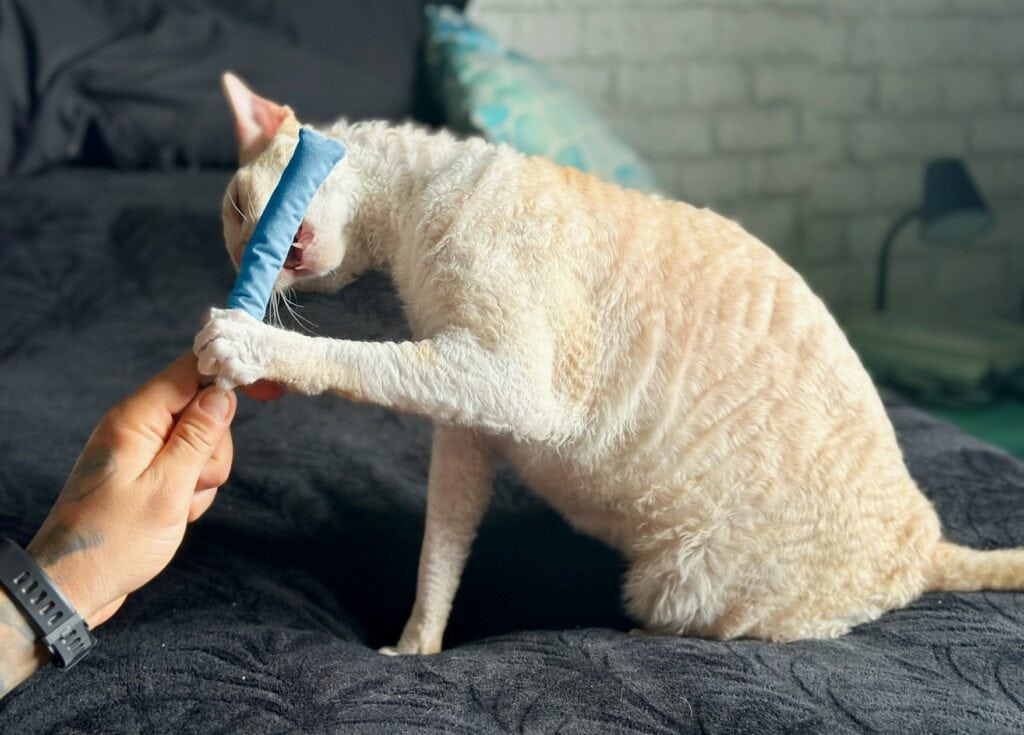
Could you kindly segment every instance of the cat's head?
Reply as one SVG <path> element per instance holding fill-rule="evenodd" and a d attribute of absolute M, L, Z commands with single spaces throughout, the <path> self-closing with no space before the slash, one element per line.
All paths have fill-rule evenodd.
<path fill-rule="evenodd" d="M 236 75 L 225 73 L 222 78 L 222 86 L 235 120 L 235 129 L 239 150 L 239 168 L 229 184 L 222 202 L 222 217 L 226 248 L 236 268 L 257 221 L 290 159 L 298 140 L 299 122 L 291 109 L 254 94 Z M 319 189 L 304 217 L 276 285 L 277 289 L 293 287 L 305 290 L 332 290 L 342 287 L 352 279 L 353 265 L 345 258 L 349 249 L 345 233 L 354 205 L 353 175 L 343 159 Z"/>

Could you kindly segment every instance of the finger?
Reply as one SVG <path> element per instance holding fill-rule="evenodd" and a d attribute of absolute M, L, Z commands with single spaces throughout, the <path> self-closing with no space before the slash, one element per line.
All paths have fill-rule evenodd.
<path fill-rule="evenodd" d="M 152 473 L 156 490 L 175 495 L 181 493 L 192 494 L 203 469 L 210 460 L 228 429 L 236 407 L 236 399 L 233 393 L 223 393 L 212 386 L 203 390 L 185 409 L 177 421 L 166 444 L 154 460 L 147 473 Z"/>
<path fill-rule="evenodd" d="M 125 433 L 142 436 L 155 454 L 164 444 L 174 424 L 174 417 L 184 409 L 194 397 L 200 386 L 200 379 L 194 356 L 185 352 L 170 365 L 148 381 L 109 411 L 96 432 L 119 436 Z"/>
<path fill-rule="evenodd" d="M 183 353 L 169 366 L 148 381 L 127 399 L 123 403 L 125 413 L 136 412 L 141 415 L 147 417 L 154 412 L 154 407 L 158 406 L 169 416 L 177 415 L 192 401 L 200 387 L 201 376 L 198 371 L 195 356 L 190 353 Z"/>
<path fill-rule="evenodd" d="M 233 439 L 229 430 L 223 436 L 216 450 L 201 471 L 195 487 L 196 492 L 219 487 L 227 481 L 230 471 L 233 458 Z"/>
<path fill-rule="evenodd" d="M 110 410 L 96 429 L 90 442 L 113 447 L 118 456 L 118 467 L 123 476 L 138 477 L 151 463 L 164 446 L 175 424 L 176 415 L 194 398 L 199 386 L 199 377 L 194 358 L 187 352 Z"/>
<path fill-rule="evenodd" d="M 199 518 L 207 511 L 214 501 L 218 490 L 215 486 L 195 493 L 192 497 L 190 505 L 187 519 L 190 524 Z"/>

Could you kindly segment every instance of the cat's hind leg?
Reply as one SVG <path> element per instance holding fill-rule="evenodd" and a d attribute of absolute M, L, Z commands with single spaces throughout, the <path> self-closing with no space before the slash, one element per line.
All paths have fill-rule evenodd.
<path fill-rule="evenodd" d="M 675 543 L 662 545 L 657 551 L 649 550 L 641 557 L 634 560 L 624 577 L 623 598 L 625 609 L 649 634 L 687 636 L 721 639 L 744 637 L 763 615 L 763 605 L 740 592 L 741 584 L 728 571 L 729 565 L 710 541 L 702 540 L 695 534 Z"/>
<path fill-rule="evenodd" d="M 750 638 L 776 642 L 840 637 L 858 625 L 876 619 L 886 609 L 900 606 L 906 602 L 875 595 L 829 593 L 826 581 L 815 587 L 814 593 L 802 587 L 793 588 L 765 583 L 763 568 L 753 575 L 740 573 L 745 563 L 730 567 L 723 559 L 727 554 L 716 555 L 711 543 L 696 544 L 690 539 L 663 548 L 635 562 L 625 576 L 623 592 L 626 611 L 650 633 L 718 639 Z"/>
<path fill-rule="evenodd" d="M 488 445 L 473 431 L 438 425 L 435 430 L 430 470 L 425 530 L 419 564 L 416 598 L 412 613 L 396 646 L 380 649 L 384 654 L 431 654 L 440 651 L 451 607 L 472 542 L 489 501 L 495 468 L 495 461 Z"/>
<path fill-rule="evenodd" d="M 718 617 L 722 606 L 716 593 L 716 580 L 712 579 L 703 554 L 687 553 L 681 546 L 667 545 L 655 552 L 651 550 L 641 558 L 634 560 L 624 578 L 623 599 L 626 610 L 649 633 L 665 635 L 700 635 L 699 630 L 709 621 Z"/>

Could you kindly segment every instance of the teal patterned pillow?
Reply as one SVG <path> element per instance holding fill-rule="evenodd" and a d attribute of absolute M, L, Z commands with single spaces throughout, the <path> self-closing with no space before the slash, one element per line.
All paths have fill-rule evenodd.
<path fill-rule="evenodd" d="M 432 85 L 443 106 L 450 126 L 465 133 L 481 134 L 490 141 L 506 143 L 527 154 L 544 156 L 560 164 L 574 167 L 620 185 L 652 192 L 657 191 L 655 180 L 649 168 L 629 146 L 616 135 L 602 118 L 552 80 L 539 64 L 506 47 L 485 32 L 469 23 L 462 14 L 450 7 L 427 6 L 426 62 Z"/>

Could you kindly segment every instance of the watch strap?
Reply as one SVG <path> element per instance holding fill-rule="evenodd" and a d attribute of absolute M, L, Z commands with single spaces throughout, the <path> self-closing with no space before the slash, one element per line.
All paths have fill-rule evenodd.
<path fill-rule="evenodd" d="M 27 616 L 40 638 L 54 657 L 54 662 L 59 668 L 68 669 L 84 658 L 95 644 L 95 640 L 91 634 L 85 621 L 29 554 L 9 538 L 0 543 L 0 585 L 6 589 L 14 602 Z"/>

